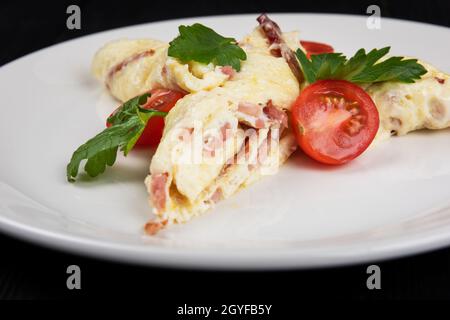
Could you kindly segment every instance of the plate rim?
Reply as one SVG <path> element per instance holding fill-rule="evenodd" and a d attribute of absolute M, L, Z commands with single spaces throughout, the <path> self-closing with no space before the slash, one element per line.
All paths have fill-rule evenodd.
<path fill-rule="evenodd" d="M 143 266 L 162 267 L 177 269 L 216 270 L 220 271 L 231 270 L 285 270 L 323 268 L 366 264 L 374 262 L 378 263 L 383 261 L 410 256 L 440 249 L 450 245 L 450 225 L 442 228 L 441 232 L 424 232 L 423 236 L 418 236 L 411 241 L 396 241 L 390 239 L 395 245 L 389 242 L 380 246 L 384 239 L 373 242 L 375 248 L 359 247 L 359 252 L 348 255 L 342 255 L 342 252 L 335 252 L 331 255 L 316 251 L 313 255 L 305 254 L 305 248 L 292 248 L 272 251 L 266 249 L 254 251 L 249 255 L 249 249 L 235 249 L 218 251 L 214 248 L 197 248 L 189 250 L 178 247 L 157 247 L 153 246 L 120 244 L 98 239 L 90 239 L 75 235 L 70 235 L 23 224 L 4 217 L 0 215 L 0 232 L 31 244 L 38 245 L 65 253 L 75 254 L 103 260 Z M 450 207 L 446 210 L 450 213 Z M 347 245 L 345 251 L 349 250 Z"/>
<path fill-rule="evenodd" d="M 268 262 L 268 250 L 258 250 L 258 253 L 248 257 L 248 251 L 235 250 L 226 253 L 214 251 L 214 248 L 189 250 L 185 251 L 181 248 L 129 245 L 98 239 L 91 239 L 76 235 L 65 234 L 21 223 L 0 215 L 0 231 L 5 234 L 31 243 L 58 250 L 91 257 L 142 265 L 160 266 L 174 268 L 184 268 L 228 270 L 258 270 L 295 269 L 325 267 L 352 265 L 403 257 L 445 247 L 450 245 L 450 226 L 446 228 L 448 232 L 442 232 L 435 234 L 422 235 L 421 241 L 405 241 L 379 248 L 375 251 L 368 250 L 349 257 L 316 254 L 315 259 L 311 260 L 305 259 L 309 257 L 300 251 L 305 249 L 290 248 L 285 251 L 276 251 L 271 252 L 274 261 Z M 54 44 L 26 54 L 0 66 L 0 72 L 6 67 L 44 51 L 75 41 L 81 41 L 86 38 L 129 28 L 141 27 L 164 22 L 173 23 L 190 19 L 217 18 L 230 18 L 237 17 L 246 18 L 255 17 L 258 13 L 246 13 L 244 14 L 230 14 L 186 17 L 166 20 L 160 20 L 124 26 L 92 33 Z M 368 18 L 364 15 L 327 13 L 291 12 L 270 13 L 274 16 L 298 15 L 302 16 L 336 16 L 344 18 Z M 442 28 L 449 32 L 449 27 L 417 21 L 383 17 L 384 19 L 400 23 L 420 24 L 425 27 Z"/>

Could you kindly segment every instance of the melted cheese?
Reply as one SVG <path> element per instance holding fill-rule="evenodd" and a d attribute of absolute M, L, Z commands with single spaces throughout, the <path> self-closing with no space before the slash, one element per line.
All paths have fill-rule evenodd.
<path fill-rule="evenodd" d="M 224 165 L 243 148 L 245 137 L 237 125 L 245 117 L 237 111 L 240 104 L 266 105 L 270 99 L 274 105 L 288 111 L 299 94 L 299 84 L 283 58 L 273 56 L 266 40 L 257 28 L 238 43 L 247 53 L 247 59 L 241 63 L 241 71 L 230 77 L 222 71 L 221 67 L 191 62 L 186 64 L 167 56 L 168 44 L 154 40 L 121 40 L 107 44 L 96 54 L 92 67 L 93 74 L 108 86 L 112 95 L 124 101 L 155 87 L 181 89 L 190 93 L 177 102 L 165 119 L 166 124 L 162 139 L 150 165 L 151 174 L 168 173 L 168 201 L 164 212 L 156 212 L 159 218 L 171 222 L 184 222 L 205 211 L 214 204 L 210 199 L 219 190 L 222 197 L 226 198 L 255 181 L 261 176 L 261 170 L 254 170 L 247 164 Z M 429 72 L 414 84 L 388 82 L 366 86 L 365 89 L 375 102 L 380 114 L 380 128 L 374 143 L 389 137 L 393 134 L 404 135 L 411 131 L 424 128 L 437 129 L 450 127 L 450 77 L 423 63 Z M 264 168 L 276 171 L 296 148 L 295 138 L 289 131 L 281 140 L 278 148 L 269 149 L 268 162 Z M 223 127 L 231 130 L 231 138 L 212 156 L 203 156 L 204 138 L 220 136 Z M 295 33 L 284 33 L 283 38 L 293 51 L 300 47 Z M 258 147 L 268 136 L 268 129 L 260 129 L 258 133 Z M 144 55 L 136 59 L 128 59 L 149 50 L 154 52 L 150 55 Z M 111 76 L 111 72 L 114 68 L 119 69 Z M 145 184 L 150 185 L 150 175 Z M 125 62 L 124 68 L 116 68 Z M 255 156 L 254 150 L 249 157 Z"/>
<path fill-rule="evenodd" d="M 182 64 L 176 59 L 172 58 L 168 58 L 166 62 L 166 66 L 173 78 L 173 81 L 182 89 L 188 92 L 197 92 L 211 89 L 223 85 L 228 80 L 229 76 L 222 72 L 219 66 L 214 67 L 212 63 L 207 65 L 199 63 Z"/>
<path fill-rule="evenodd" d="M 138 95 L 146 92 L 149 88 L 160 87 L 173 87 L 164 79 L 162 71 L 167 57 L 167 51 L 168 45 L 160 41 L 148 39 L 132 40 L 124 39 L 108 43 L 98 51 L 94 57 L 92 64 L 92 72 L 96 78 L 107 85 L 112 95 L 119 100 L 124 102 Z M 132 58 L 146 52 L 152 52 L 147 55 L 143 55 L 139 58 Z M 118 68 L 111 77 L 112 70 Z"/>
<path fill-rule="evenodd" d="M 267 43 L 257 29 L 252 34 L 246 37 L 240 44 L 247 54 L 247 59 L 241 63 L 241 70 L 221 85 L 213 88 L 192 93 L 179 100 L 175 106 L 168 114 L 162 140 L 152 160 L 150 168 L 151 175 L 166 172 L 172 177 L 172 185 L 177 188 L 169 202 L 169 207 L 163 215 L 170 220 L 183 221 L 206 210 L 209 206 L 205 201 L 215 190 L 214 186 L 219 187 L 225 191 L 223 196 L 228 197 L 240 188 L 250 175 L 247 166 L 235 166 L 230 174 L 217 181 L 227 160 L 237 153 L 242 146 L 243 137 L 237 133 L 238 120 L 236 113 L 240 102 L 265 105 L 270 99 L 274 105 L 288 110 L 299 93 L 299 84 L 284 59 L 272 55 Z M 200 132 L 200 127 L 206 130 L 218 130 L 228 123 L 233 131 L 233 141 L 211 164 L 207 159 L 203 158 L 201 163 L 176 163 L 178 159 L 192 158 L 192 148 L 185 149 L 177 147 L 181 142 L 176 138 L 182 130 L 193 130 L 193 136 Z M 185 65 L 176 78 L 179 85 L 183 73 L 188 78 L 192 76 L 187 74 L 189 68 Z M 281 165 L 275 153 L 269 156 L 277 166 Z"/>
<path fill-rule="evenodd" d="M 412 131 L 426 128 L 429 129 L 442 129 L 450 126 L 450 77 L 446 74 L 440 72 L 430 65 L 421 62 L 428 71 L 422 78 L 414 83 L 387 82 L 374 84 L 366 88 L 367 93 L 371 96 L 379 112 L 380 118 L 380 127 L 374 142 L 375 144 L 386 139 L 392 135 L 404 135 Z"/>
<path fill-rule="evenodd" d="M 147 39 L 130 40 L 126 39 L 110 42 L 101 48 L 94 57 L 92 65 L 92 72 L 99 81 L 105 83 L 111 94 L 120 101 L 124 102 L 151 89 L 160 87 L 191 92 L 197 92 L 214 88 L 222 85 L 228 80 L 229 76 L 221 71 L 221 67 L 196 63 L 182 64 L 177 60 L 167 56 L 168 44 L 160 41 Z M 115 69 L 115 72 L 110 72 Z"/>

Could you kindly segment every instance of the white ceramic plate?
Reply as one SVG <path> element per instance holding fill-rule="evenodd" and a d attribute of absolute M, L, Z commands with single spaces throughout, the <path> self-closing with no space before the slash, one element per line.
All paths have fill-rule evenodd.
<path fill-rule="evenodd" d="M 142 225 L 151 217 L 143 181 L 148 169 L 151 152 L 137 152 L 124 161 L 121 157 L 116 165 L 96 181 L 79 180 L 74 184 L 66 183 L 65 168 L 74 148 L 103 128 L 106 115 L 117 105 L 90 75 L 90 63 L 95 51 L 107 41 L 124 37 L 150 37 L 169 41 L 176 35 L 178 25 L 199 22 L 212 27 L 220 33 L 239 38 L 256 26 L 256 14 L 185 19 L 141 25 L 100 33 L 60 44 L 34 53 L 0 68 L 0 82 L 2 105 L 0 120 L 0 228 L 5 232 L 36 243 L 74 252 L 129 262 L 177 267 L 226 268 L 249 268 L 258 269 L 323 266 L 363 262 L 406 255 L 450 245 L 450 130 L 414 133 L 402 138 L 395 138 L 368 151 L 360 158 L 345 167 L 325 168 L 299 154 L 290 159 L 278 175 L 266 177 L 251 188 L 220 204 L 215 210 L 185 225 L 175 226 L 154 237 L 143 236 Z M 450 28 L 382 18 L 380 31 L 366 29 L 366 17 L 306 14 L 273 14 L 273 18 L 287 31 L 299 28 L 302 38 L 330 43 L 339 51 L 350 54 L 362 47 L 369 48 L 392 45 L 392 53 L 419 57 L 450 73 Z"/>

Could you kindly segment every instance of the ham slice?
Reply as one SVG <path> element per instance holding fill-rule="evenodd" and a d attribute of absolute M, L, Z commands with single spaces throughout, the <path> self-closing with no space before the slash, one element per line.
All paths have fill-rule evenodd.
<path fill-rule="evenodd" d="M 271 100 L 269 100 L 266 107 L 263 108 L 264 113 L 266 114 L 269 119 L 280 123 L 281 127 L 288 128 L 288 117 L 286 113 L 280 109 L 274 106 Z"/>
<path fill-rule="evenodd" d="M 164 173 L 160 174 L 152 175 L 150 186 L 150 195 L 152 202 L 154 204 L 156 211 L 160 211 L 164 210 L 166 202 L 167 196 L 166 188 L 167 188 L 168 175 L 167 173 Z"/>
<path fill-rule="evenodd" d="M 281 55 L 287 62 L 292 72 L 297 79 L 300 85 L 304 82 L 304 76 L 294 52 L 291 50 L 284 40 L 282 36 L 282 32 L 280 28 L 277 23 L 271 20 L 266 14 L 262 14 L 256 19 L 259 23 L 261 28 L 268 40 L 272 48 L 271 53 L 275 56 Z"/>
<path fill-rule="evenodd" d="M 257 117 L 259 117 L 262 113 L 262 107 L 259 105 L 251 103 L 244 102 L 240 102 L 238 106 L 238 111 L 250 116 Z"/>
<path fill-rule="evenodd" d="M 112 67 L 108 73 L 106 80 L 106 86 L 109 91 L 110 87 L 110 84 L 114 76 L 128 65 L 131 63 L 135 62 L 145 57 L 153 55 L 156 52 L 152 49 L 151 49 L 138 53 L 137 53 L 129 57 L 128 57 L 119 63 Z"/>
<path fill-rule="evenodd" d="M 221 72 L 224 74 L 228 75 L 230 79 L 232 79 L 236 72 L 235 71 L 231 66 L 225 66 L 221 67 Z"/>

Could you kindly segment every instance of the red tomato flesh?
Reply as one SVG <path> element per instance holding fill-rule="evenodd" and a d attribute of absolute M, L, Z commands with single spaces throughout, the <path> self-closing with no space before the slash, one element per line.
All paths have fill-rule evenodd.
<path fill-rule="evenodd" d="M 320 80 L 305 88 L 294 103 L 292 109 L 292 119 L 293 129 L 296 135 L 298 143 L 304 152 L 312 158 L 322 163 L 335 165 L 345 163 L 355 158 L 365 151 L 375 137 L 379 127 L 379 116 L 377 108 L 371 98 L 361 87 L 344 80 Z"/>
<path fill-rule="evenodd" d="M 169 112 L 171 110 L 178 100 L 182 98 L 186 94 L 179 91 L 167 89 L 154 89 L 150 91 L 151 96 L 148 99 L 145 105 L 142 106 L 142 108 L 147 109 L 153 109 L 165 112 Z M 155 117 L 152 117 L 148 122 L 146 127 L 136 143 L 136 146 L 157 146 L 161 139 L 164 127 L 164 118 L 159 116 Z M 107 122 L 106 125 L 108 128 L 111 124 Z"/>
<path fill-rule="evenodd" d="M 327 53 L 333 53 L 334 51 L 333 47 L 327 44 L 323 43 L 316 42 L 310 41 L 302 41 L 304 40 L 300 41 L 300 42 L 302 46 L 306 51 L 307 55 L 306 53 L 308 60 L 311 56 L 311 55 Z"/>

